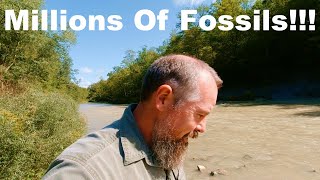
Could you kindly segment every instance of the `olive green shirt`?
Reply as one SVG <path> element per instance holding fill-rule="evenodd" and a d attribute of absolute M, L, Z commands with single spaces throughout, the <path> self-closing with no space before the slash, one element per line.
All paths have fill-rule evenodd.
<path fill-rule="evenodd" d="M 135 179 L 139 180 L 156 179 L 185 179 L 183 168 L 165 171 L 164 168 L 158 166 L 156 161 L 155 161 L 151 151 L 145 142 L 138 128 L 132 112 L 135 108 L 137 104 L 133 104 L 126 108 L 122 117 L 110 125 L 96 132 L 90 134 L 85 137 L 80 139 L 63 151 L 51 165 L 43 178 L 47 180 L 52 179 L 64 179 L 77 180 L 88 179 L 92 180 L 119 179 Z"/>

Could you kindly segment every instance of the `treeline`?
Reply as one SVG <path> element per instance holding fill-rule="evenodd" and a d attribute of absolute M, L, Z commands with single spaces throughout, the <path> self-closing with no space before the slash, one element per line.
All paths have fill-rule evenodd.
<path fill-rule="evenodd" d="M 148 68 L 154 60 L 160 57 L 160 49 L 150 49 L 144 48 L 137 53 L 131 51 L 127 51 L 123 61 L 120 66 L 114 67 L 112 72 L 108 73 L 108 80 L 101 80 L 94 84 L 89 87 L 89 100 L 93 101 L 113 103 L 122 103 L 135 102 L 139 101 L 140 95 L 140 90 L 143 77 L 146 72 Z"/>
<path fill-rule="evenodd" d="M 77 86 L 73 80 L 75 71 L 72 68 L 72 61 L 69 55 L 69 50 L 70 46 L 76 43 L 76 39 L 75 34 L 71 31 L 54 32 L 50 31 L 13 31 L 15 30 L 7 31 L 1 25 L 0 32 L 0 92 L 5 92 L 7 93 L 11 91 L 16 92 L 20 89 L 32 87 L 39 89 L 40 88 L 46 91 L 57 91 L 68 94 L 78 101 L 86 99 L 86 90 Z M 5 24 L 5 10 L 9 9 L 13 9 L 17 12 L 22 9 L 41 9 L 44 2 L 41 0 L 27 1 L 29 0 L 22 0 L 18 1 L 14 0 L 2 0 L 0 3 L 0 23 Z"/>
<path fill-rule="evenodd" d="M 287 31 L 277 32 L 272 30 L 268 31 L 253 31 L 253 30 L 242 32 L 237 30 L 225 31 L 216 30 L 206 31 L 201 30 L 197 23 L 189 24 L 189 31 L 177 31 L 160 47 L 156 49 L 142 49 L 135 57 L 134 53 L 129 51 L 128 55 L 124 58 L 122 65 L 114 68 L 113 72 L 109 73 L 107 80 L 103 80 L 89 87 L 89 98 L 93 101 L 105 101 L 111 103 L 124 103 L 137 102 L 139 99 L 140 87 L 143 75 L 149 65 L 157 58 L 162 55 L 177 53 L 186 54 L 199 58 L 215 68 L 224 81 L 224 84 L 220 94 L 220 99 L 231 100 L 248 100 L 258 98 L 263 98 L 270 99 L 275 88 L 270 88 L 269 92 L 265 88 L 298 81 L 305 82 L 297 86 L 303 86 L 299 92 L 301 96 L 320 97 L 320 75 L 319 71 L 320 63 L 320 31 L 319 27 L 320 21 L 320 13 L 316 15 L 316 31 Z M 290 17 L 290 9 L 314 9 L 318 12 L 320 12 L 320 3 L 319 0 L 271 0 L 259 0 L 255 1 L 243 0 L 219 0 L 208 6 L 202 6 L 198 7 L 198 15 L 212 15 L 216 17 L 223 15 L 230 15 L 234 17 L 245 14 L 253 18 L 253 10 L 258 9 L 262 10 L 266 9 L 270 10 L 270 18 L 274 15 L 281 14 Z M 289 93 L 289 87 L 282 87 L 284 94 Z M 304 89 L 307 85 L 314 84 L 308 89 Z M 288 19 L 288 24 L 292 23 Z"/>
<path fill-rule="evenodd" d="M 85 122 L 78 112 L 79 101 L 86 100 L 87 90 L 79 87 L 74 79 L 74 70 L 72 70 L 72 61 L 69 55 L 69 49 L 76 41 L 75 34 L 71 31 L 56 32 L 46 31 L 5 31 L 4 26 L 5 21 L 4 14 L 6 9 L 14 9 L 17 13 L 21 9 L 25 9 L 32 10 L 37 9 L 41 10 L 44 2 L 41 0 L 0 0 L 0 37 L 0 179 L 40 179 L 43 175 L 51 162 L 64 149 L 84 134 L 86 130 Z"/>

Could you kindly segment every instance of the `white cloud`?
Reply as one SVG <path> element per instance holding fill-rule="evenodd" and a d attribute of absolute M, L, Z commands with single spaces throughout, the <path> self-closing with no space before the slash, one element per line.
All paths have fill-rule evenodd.
<path fill-rule="evenodd" d="M 80 72 L 85 74 L 89 74 L 93 72 L 93 70 L 87 67 L 82 67 L 84 68 L 80 68 Z"/>
<path fill-rule="evenodd" d="M 93 82 L 89 81 L 82 77 L 80 77 L 79 79 L 80 83 L 79 81 L 79 86 L 82 87 L 86 88 L 90 86 L 89 85 L 93 84 L 91 83 Z"/>
<path fill-rule="evenodd" d="M 201 4 L 205 2 L 208 2 L 208 0 L 173 0 L 175 4 L 179 6 L 183 6 L 187 5 L 196 6 Z"/>
<path fill-rule="evenodd" d="M 78 85 L 81 87 L 87 88 L 88 87 L 92 84 L 97 82 L 101 79 L 103 79 L 107 78 L 107 73 L 105 72 L 108 72 L 107 69 L 103 68 L 94 69 L 87 67 L 83 67 L 79 69 L 79 72 L 76 77 L 78 81 Z"/>

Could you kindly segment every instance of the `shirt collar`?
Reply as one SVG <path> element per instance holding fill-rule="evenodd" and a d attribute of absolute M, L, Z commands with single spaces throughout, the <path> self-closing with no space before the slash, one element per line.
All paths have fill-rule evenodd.
<path fill-rule="evenodd" d="M 124 156 L 124 164 L 125 166 L 145 158 L 147 164 L 151 166 L 159 167 L 154 159 L 152 155 L 152 151 L 150 150 L 148 146 L 145 142 L 143 137 L 136 123 L 136 121 L 133 115 L 133 111 L 137 106 L 137 104 L 131 104 L 126 108 L 122 117 L 120 120 L 120 139 Z"/>

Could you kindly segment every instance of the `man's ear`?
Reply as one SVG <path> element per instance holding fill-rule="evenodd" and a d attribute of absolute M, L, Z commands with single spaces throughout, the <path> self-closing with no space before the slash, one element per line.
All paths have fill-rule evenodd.
<path fill-rule="evenodd" d="M 165 85 L 161 85 L 157 90 L 155 95 L 156 97 L 156 106 L 159 111 L 163 111 L 167 109 L 168 106 L 172 106 L 174 98 L 173 95 L 173 91 L 170 85 L 164 84 Z"/>

